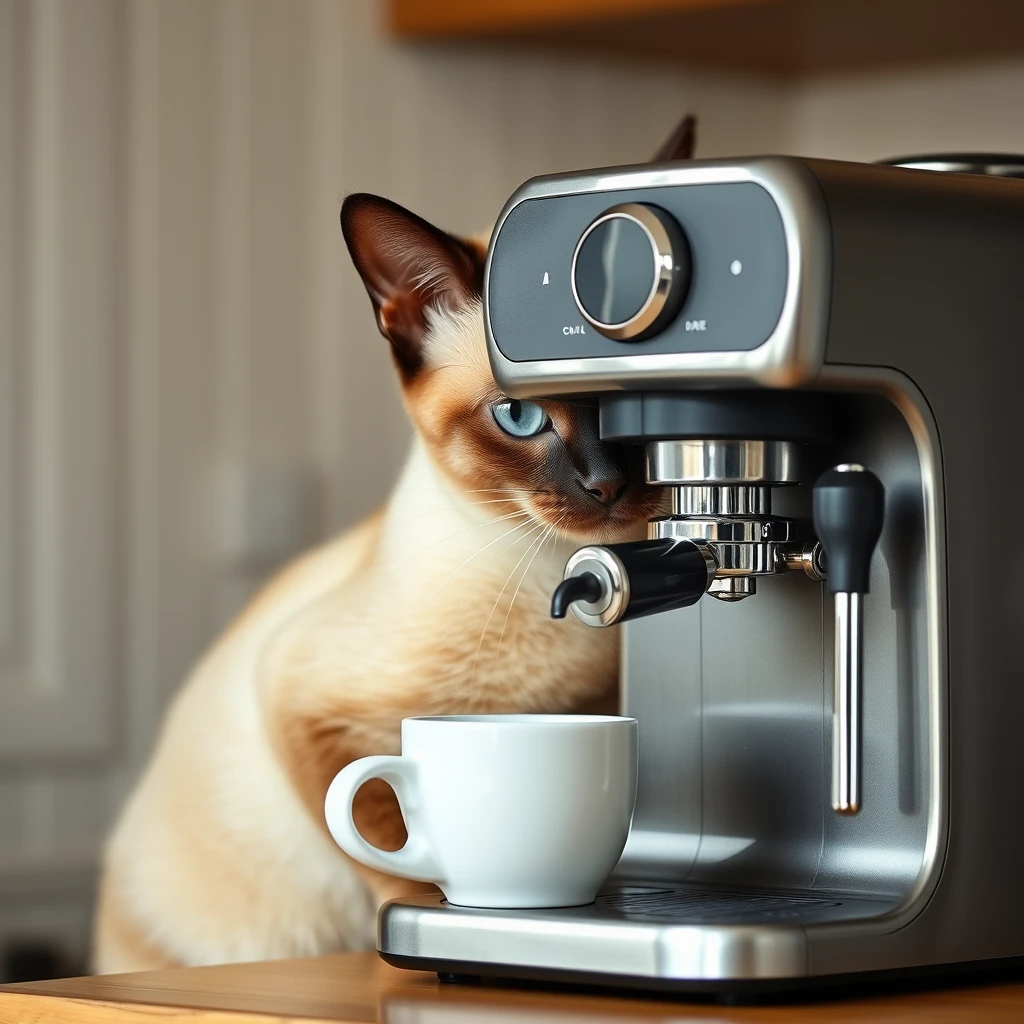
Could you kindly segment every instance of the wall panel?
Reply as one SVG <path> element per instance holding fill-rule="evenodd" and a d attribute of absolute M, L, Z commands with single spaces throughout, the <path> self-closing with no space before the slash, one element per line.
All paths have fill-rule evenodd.
<path fill-rule="evenodd" d="M 4 167 L 2 255 L 4 286 L 0 361 L 4 432 L 0 447 L 0 636 L 0 763 L 40 758 L 103 757 L 113 744 L 117 551 L 114 546 L 116 437 L 113 413 L 117 323 L 115 276 L 120 268 L 117 148 L 118 120 L 115 5 L 101 0 L 87 7 L 41 0 L 35 3 L 5 3 L 0 17 L 5 28 L 0 74 L 7 87 L 0 92 L 0 162 Z"/>

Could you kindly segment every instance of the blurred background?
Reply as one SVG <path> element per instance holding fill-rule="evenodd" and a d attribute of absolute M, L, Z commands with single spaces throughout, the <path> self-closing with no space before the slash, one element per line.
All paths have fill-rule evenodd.
<path fill-rule="evenodd" d="M 453 232 L 486 230 L 515 186 L 537 173 L 645 160 L 686 111 L 699 115 L 698 156 L 785 153 L 864 160 L 940 150 L 1024 151 L 1024 3 L 1001 0 L 392 0 L 0 0 L 0 952 L 5 980 L 84 968 L 94 880 L 103 837 L 152 745 L 162 711 L 191 664 L 269 571 L 298 551 L 352 523 L 383 500 L 409 437 L 387 354 L 337 228 L 339 201 L 350 190 L 382 192 Z"/>

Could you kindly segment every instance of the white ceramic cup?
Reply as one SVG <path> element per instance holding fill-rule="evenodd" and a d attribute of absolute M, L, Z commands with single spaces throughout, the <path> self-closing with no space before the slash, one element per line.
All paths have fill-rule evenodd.
<path fill-rule="evenodd" d="M 327 824 L 334 839 L 347 854 L 367 866 L 389 874 L 435 883 L 452 904 L 497 908 L 570 906 L 590 903 L 620 857 L 626 841 L 635 802 L 637 775 L 637 726 L 636 719 L 585 715 L 497 715 L 408 718 L 402 722 L 402 756 L 371 756 L 350 763 L 333 780 L 324 803 Z M 352 815 L 353 798 L 361 785 L 378 777 L 395 788 L 409 836 L 403 849 L 389 853 L 370 844 L 357 832 Z"/>

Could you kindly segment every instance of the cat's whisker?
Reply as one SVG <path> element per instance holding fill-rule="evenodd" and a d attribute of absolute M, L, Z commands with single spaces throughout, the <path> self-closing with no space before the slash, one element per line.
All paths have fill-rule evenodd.
<path fill-rule="evenodd" d="M 448 535 L 437 540 L 416 552 L 406 560 L 391 567 L 398 568 L 403 568 L 411 562 L 440 544 L 477 529 L 500 522 L 519 517 L 530 517 L 530 513 L 524 510 L 520 510 L 493 518 Z"/>
<path fill-rule="evenodd" d="M 527 535 L 523 535 L 522 537 L 515 538 L 496 552 L 496 555 L 499 556 L 513 546 L 513 544 L 524 538 Z"/>
<path fill-rule="evenodd" d="M 515 496 L 510 495 L 509 497 L 471 501 L 428 509 L 398 520 L 389 519 L 388 522 L 393 526 L 400 526 L 420 520 L 425 516 L 446 512 L 451 512 L 482 505 L 502 503 L 511 503 L 519 499 Z"/>
<path fill-rule="evenodd" d="M 490 622 L 507 587 L 525 556 L 532 549 L 532 541 L 524 553 L 524 554 L 512 569 L 499 591 L 494 603 L 485 621 L 476 652 L 474 654 L 471 665 L 470 674 L 471 685 L 475 681 L 477 664 L 484 640 L 488 630 Z M 543 524 L 537 524 L 529 531 L 514 539 L 516 543 L 525 540 L 543 528 Z"/>
<path fill-rule="evenodd" d="M 457 493 L 462 494 L 495 493 L 528 494 L 549 493 L 549 490 L 544 488 L 528 488 L 512 487 L 496 488 L 459 489 Z M 402 489 L 403 493 L 423 493 L 436 494 L 436 490 L 428 488 L 415 488 L 407 487 Z"/>
<path fill-rule="evenodd" d="M 543 491 L 543 489 L 531 488 L 517 488 L 513 487 L 499 488 L 493 488 L 459 489 L 454 493 L 461 494 L 494 493 L 538 493 Z M 402 487 L 402 493 L 420 493 L 437 494 L 437 490 L 429 488 L 420 488 Z"/>
<path fill-rule="evenodd" d="M 518 583 L 509 605 L 499 638 L 494 660 L 496 665 L 499 661 L 503 640 L 510 618 L 511 612 L 521 588 L 534 562 L 543 549 L 546 542 L 554 534 L 555 526 L 550 524 L 541 536 L 539 545 L 527 565 Z"/>
<path fill-rule="evenodd" d="M 517 499 L 511 497 L 487 499 L 464 502 L 456 504 L 425 509 L 399 520 L 389 520 L 394 526 L 418 520 L 426 516 L 446 512 L 451 512 L 483 505 L 513 502 Z"/>
<path fill-rule="evenodd" d="M 519 567 L 532 549 L 534 542 L 532 541 L 514 567 L 500 590 L 496 599 L 485 622 L 471 668 L 471 687 L 475 680 L 479 658 L 490 623 L 505 591 L 517 572 Z M 545 528 L 543 524 L 538 524 L 531 530 L 516 540 L 523 540 L 540 530 Z"/>
<path fill-rule="evenodd" d="M 436 596 L 443 587 L 460 571 L 471 561 L 483 552 L 506 537 L 520 530 L 528 524 L 526 521 L 513 527 L 490 541 L 475 552 L 466 559 L 454 570 L 449 575 L 437 588 L 434 592 L 432 596 Z"/>
<path fill-rule="evenodd" d="M 473 369 L 469 364 L 461 363 L 442 363 L 429 368 L 425 371 L 428 375 L 445 369 L 454 368 L 458 368 Z"/>

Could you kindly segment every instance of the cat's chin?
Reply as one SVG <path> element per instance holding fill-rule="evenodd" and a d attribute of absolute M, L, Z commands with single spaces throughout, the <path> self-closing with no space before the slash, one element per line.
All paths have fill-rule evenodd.
<path fill-rule="evenodd" d="M 646 539 L 649 519 L 667 514 L 660 494 L 639 496 L 629 495 L 609 508 L 598 510 L 590 506 L 573 505 L 568 508 L 563 505 L 559 514 L 549 514 L 544 518 L 558 523 L 558 531 L 563 537 L 581 544 L 596 544 L 619 543 Z"/>
<path fill-rule="evenodd" d="M 563 525 L 558 532 L 567 539 L 580 544 L 598 544 L 619 543 L 644 539 L 647 534 L 647 521 L 618 522 L 610 519 L 602 519 L 589 524 Z"/>

